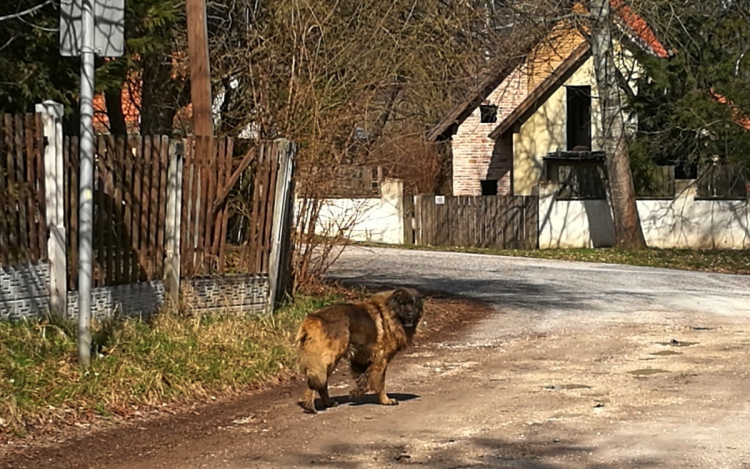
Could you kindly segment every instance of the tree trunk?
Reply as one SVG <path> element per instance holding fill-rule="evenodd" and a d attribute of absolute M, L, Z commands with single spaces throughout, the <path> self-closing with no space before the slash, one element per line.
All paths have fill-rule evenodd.
<path fill-rule="evenodd" d="M 173 122 L 176 111 L 174 80 L 171 75 L 172 71 L 171 65 L 160 52 L 146 54 L 143 59 L 142 90 L 141 119 L 141 135 L 173 135 Z"/>
<path fill-rule="evenodd" d="M 127 128 L 124 114 L 122 108 L 122 100 L 121 96 L 122 90 L 122 82 L 118 88 L 109 88 L 105 90 L 105 102 L 110 128 L 110 133 L 113 135 L 127 135 Z"/>
<path fill-rule="evenodd" d="M 612 44 L 609 0 L 591 0 L 592 40 L 592 51 L 600 105 L 603 133 L 603 148 L 606 154 L 606 162 L 617 247 L 629 249 L 641 249 L 646 247 L 638 213 L 625 133 L 625 126 Z"/>

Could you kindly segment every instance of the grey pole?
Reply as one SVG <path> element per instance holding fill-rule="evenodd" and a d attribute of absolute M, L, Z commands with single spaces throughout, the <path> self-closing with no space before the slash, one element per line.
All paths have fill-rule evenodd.
<path fill-rule="evenodd" d="M 94 142 L 93 113 L 95 42 L 94 0 L 83 0 L 82 5 L 81 87 L 80 92 L 80 154 L 79 221 L 79 263 L 78 340 L 78 360 L 80 365 L 86 367 L 90 364 L 91 333 L 90 329 L 91 311 L 92 247 L 93 229 L 93 156 Z"/>

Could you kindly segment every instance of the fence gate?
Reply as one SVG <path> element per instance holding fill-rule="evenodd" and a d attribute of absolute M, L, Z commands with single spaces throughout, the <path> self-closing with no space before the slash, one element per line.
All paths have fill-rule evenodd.
<path fill-rule="evenodd" d="M 180 239 L 181 258 L 180 273 L 184 280 L 183 284 L 193 297 L 191 302 L 201 308 L 234 309 L 268 311 L 269 305 L 286 286 L 283 282 L 275 284 L 279 266 L 285 264 L 278 278 L 288 278 L 288 250 L 290 245 L 291 179 L 293 164 L 294 145 L 282 139 L 257 145 L 247 141 L 228 139 L 220 140 L 209 137 L 197 137 L 187 141 L 182 172 Z"/>
<path fill-rule="evenodd" d="M 415 243 L 420 245 L 470 247 L 505 249 L 535 249 L 538 244 L 538 196 L 436 196 L 423 194 L 415 197 Z"/>

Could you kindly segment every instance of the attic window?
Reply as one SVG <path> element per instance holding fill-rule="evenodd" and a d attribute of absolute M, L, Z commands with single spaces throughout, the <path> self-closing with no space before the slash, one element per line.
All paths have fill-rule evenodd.
<path fill-rule="evenodd" d="M 567 151 L 591 151 L 591 86 L 567 86 Z"/>
<path fill-rule="evenodd" d="M 497 120 L 497 111 L 498 107 L 495 105 L 482 104 L 484 105 L 480 105 L 480 123 L 495 123 Z"/>

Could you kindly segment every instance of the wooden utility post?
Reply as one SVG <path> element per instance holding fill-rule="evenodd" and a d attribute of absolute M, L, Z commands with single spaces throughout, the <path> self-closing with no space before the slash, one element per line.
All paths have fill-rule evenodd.
<path fill-rule="evenodd" d="M 190 74 L 191 84 L 191 95 L 193 114 L 193 133 L 197 136 L 213 136 L 211 87 L 210 78 L 210 66 L 208 50 L 207 24 L 205 0 L 186 0 L 186 7 Z"/>

